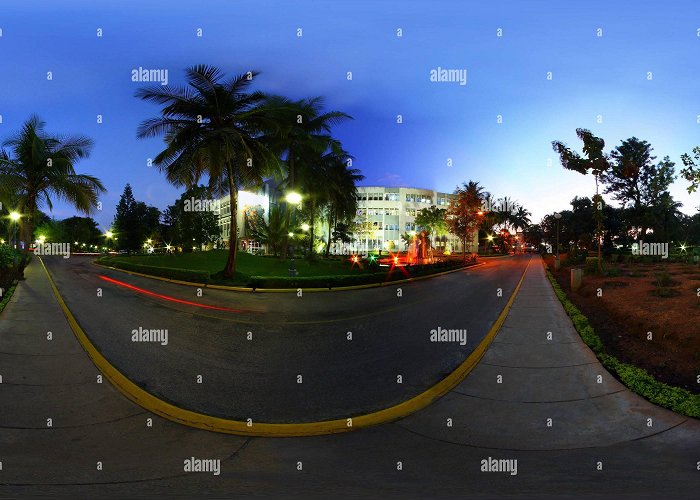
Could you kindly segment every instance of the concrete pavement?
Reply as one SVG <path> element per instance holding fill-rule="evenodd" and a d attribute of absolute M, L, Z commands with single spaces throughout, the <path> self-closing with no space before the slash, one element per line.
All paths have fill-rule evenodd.
<path fill-rule="evenodd" d="M 696 498 L 700 482 L 700 423 L 654 406 L 627 391 L 605 371 L 578 338 L 547 283 L 539 263 L 532 263 L 505 324 L 481 363 L 464 382 L 437 403 L 398 422 L 341 435 L 281 439 L 236 437 L 201 431 L 174 424 L 142 411 L 105 383 L 97 384 L 97 372 L 76 342 L 54 300 L 40 265 L 33 261 L 11 303 L 0 317 L 0 400 L 2 411 L 0 426 L 0 496 L 39 495 L 123 496 L 145 495 L 177 497 L 274 495 L 288 497 L 457 497 L 490 498 L 507 495 L 523 498 L 579 497 L 594 498 Z M 191 457 L 220 459 L 220 474 L 183 472 L 183 461 Z M 483 461 L 489 459 L 517 461 L 517 472 L 482 471 Z M 51 331 L 53 340 L 46 340 L 46 332 Z"/>

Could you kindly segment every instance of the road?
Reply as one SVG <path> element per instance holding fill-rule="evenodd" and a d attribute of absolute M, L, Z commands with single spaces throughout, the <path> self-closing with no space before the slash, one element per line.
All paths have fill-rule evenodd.
<path fill-rule="evenodd" d="M 239 293 L 205 288 L 199 298 L 196 288 L 133 276 L 95 266 L 90 258 L 43 258 L 66 302 L 87 335 L 109 362 L 142 388 L 185 409 L 219 417 L 270 423 L 308 422 L 345 418 L 386 408 L 406 400 L 428 389 L 455 369 L 480 342 L 498 316 L 523 273 L 529 257 L 521 256 L 428 280 L 378 288 L 322 293 Z M 431 342 L 431 329 L 466 330 L 466 342 Z M 167 344 L 164 335 L 152 337 L 154 342 L 133 342 L 133 331 L 153 330 L 168 331 Z M 227 312 L 196 305 L 233 309 Z M 197 305 L 182 304 L 171 299 L 192 302 Z"/>

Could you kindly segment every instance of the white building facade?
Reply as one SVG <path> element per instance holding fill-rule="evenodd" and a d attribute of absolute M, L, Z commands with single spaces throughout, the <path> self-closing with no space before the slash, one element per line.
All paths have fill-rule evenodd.
<path fill-rule="evenodd" d="M 238 204 L 237 208 L 236 221 L 239 237 L 244 234 L 246 212 L 250 209 L 261 210 L 264 219 L 267 223 L 271 204 L 276 203 L 276 193 L 273 187 L 269 183 L 265 183 L 260 190 L 256 192 L 240 190 L 238 193 Z M 219 211 L 218 212 L 218 224 L 220 231 L 221 241 L 224 247 L 229 240 L 232 222 L 231 217 L 230 197 L 227 195 L 218 200 Z"/>
<path fill-rule="evenodd" d="M 356 220 L 363 228 L 363 232 L 353 235 L 355 241 L 349 244 L 331 246 L 333 253 L 365 253 L 369 251 L 406 251 L 406 244 L 400 236 L 419 233 L 423 228 L 416 225 L 415 220 L 420 210 L 434 206 L 445 210 L 455 195 L 426 189 L 398 187 L 363 186 L 357 188 L 358 198 L 358 207 Z M 278 203 L 280 194 L 271 183 L 265 183 L 259 192 L 239 191 L 237 221 L 239 238 L 245 238 L 244 227 L 246 211 L 250 209 L 262 210 L 263 217 L 267 223 L 271 207 Z M 451 233 L 430 235 L 432 247 L 439 252 L 462 253 L 462 241 Z M 231 214 L 229 196 L 219 199 L 219 224 L 222 242 L 228 242 L 231 226 Z M 324 243 L 328 241 L 328 225 L 317 220 L 316 234 Z M 467 253 L 474 253 L 478 251 L 478 237 L 476 233 L 468 244 Z"/>
<path fill-rule="evenodd" d="M 454 194 L 425 189 L 397 187 L 364 186 L 357 188 L 358 196 L 358 209 L 356 221 L 366 226 L 362 234 L 354 234 L 356 241 L 349 245 L 350 249 L 355 252 L 363 252 L 381 250 L 406 250 L 406 245 L 401 236 L 407 233 L 412 235 L 424 229 L 416 225 L 415 220 L 419 210 L 434 206 L 443 209 L 447 208 Z M 440 235 L 430 235 L 432 247 L 439 251 L 462 252 L 462 242 L 454 235 L 448 233 Z M 477 252 L 479 238 L 475 235 L 467 252 Z"/>

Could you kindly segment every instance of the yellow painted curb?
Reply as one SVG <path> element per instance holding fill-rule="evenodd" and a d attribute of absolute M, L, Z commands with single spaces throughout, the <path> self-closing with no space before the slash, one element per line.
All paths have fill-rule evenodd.
<path fill-rule="evenodd" d="M 93 261 L 93 264 L 112 270 L 121 272 L 132 275 L 188 286 L 216 289 L 220 290 L 233 291 L 257 293 L 296 293 L 299 287 L 291 288 L 260 288 L 238 287 L 223 285 L 196 283 L 166 278 L 127 270 L 116 267 L 110 266 Z M 373 283 L 340 287 L 321 287 L 305 288 L 301 287 L 304 292 L 322 292 L 343 291 L 373 288 L 398 284 L 427 279 L 481 266 L 486 262 L 481 262 L 476 264 L 459 268 L 428 275 L 386 282 Z"/>
<path fill-rule="evenodd" d="M 458 385 L 478 363 L 497 334 L 507 315 L 523 282 L 531 261 L 529 261 L 513 293 L 487 334 L 466 360 L 445 378 L 419 395 L 394 406 L 371 413 L 340 419 L 315 422 L 281 424 L 248 422 L 231 420 L 199 413 L 181 408 L 160 399 L 139 387 L 113 366 L 109 362 L 94 346 L 80 326 L 63 299 L 50 273 L 40 258 L 40 259 L 56 298 L 76 337 L 95 365 L 103 374 L 124 396 L 145 409 L 169 420 L 195 428 L 229 434 L 263 437 L 287 437 L 320 435 L 346 432 L 397 420 L 426 407 Z"/>

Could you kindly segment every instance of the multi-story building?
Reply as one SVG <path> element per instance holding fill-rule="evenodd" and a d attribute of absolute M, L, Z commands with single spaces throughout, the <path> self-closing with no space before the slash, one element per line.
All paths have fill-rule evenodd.
<path fill-rule="evenodd" d="M 362 186 L 357 188 L 358 196 L 358 208 L 356 220 L 364 230 L 354 235 L 355 241 L 342 247 L 333 247 L 334 253 L 363 252 L 380 250 L 406 250 L 406 244 L 400 237 L 405 234 L 413 235 L 422 230 L 415 222 L 419 210 L 433 206 L 446 209 L 454 194 L 425 189 L 397 187 Z M 245 239 L 244 229 L 245 213 L 249 208 L 261 209 L 266 222 L 271 207 L 278 203 L 280 194 L 273 183 L 267 181 L 258 192 L 239 191 L 237 220 L 239 237 Z M 219 224 L 222 242 L 227 242 L 230 234 L 231 222 L 230 199 L 226 196 L 219 200 Z M 462 252 L 462 244 L 460 239 L 450 234 L 431 235 L 432 246 L 439 251 Z M 329 238 L 327 224 L 316 224 L 317 237 L 325 242 Z M 467 252 L 478 252 L 478 237 L 473 237 Z M 252 248 L 253 242 L 247 242 L 248 248 Z"/>
<path fill-rule="evenodd" d="M 356 241 L 350 245 L 351 250 L 361 252 L 383 249 L 405 250 L 405 244 L 401 237 L 404 233 L 413 234 L 420 232 L 422 228 L 416 225 L 415 220 L 418 213 L 421 209 L 432 207 L 446 208 L 454 195 L 426 189 L 397 187 L 362 186 L 358 188 L 358 207 L 357 220 L 363 227 L 363 234 L 355 235 Z M 433 236 L 432 246 L 438 250 L 456 252 L 462 252 L 462 244 L 458 237 L 450 234 Z M 478 238 L 474 237 L 468 252 L 476 252 L 478 247 Z"/>
<path fill-rule="evenodd" d="M 256 192 L 240 190 L 238 193 L 238 204 L 236 218 L 239 237 L 244 236 L 245 218 L 246 212 L 250 209 L 261 210 L 264 219 L 267 223 L 271 205 L 277 204 L 278 192 L 273 184 L 269 182 L 265 182 L 260 190 Z M 231 227 L 231 214 L 230 197 L 227 195 L 218 200 L 218 224 L 220 229 L 221 239 L 221 244 L 225 245 L 229 239 Z"/>

